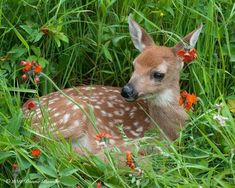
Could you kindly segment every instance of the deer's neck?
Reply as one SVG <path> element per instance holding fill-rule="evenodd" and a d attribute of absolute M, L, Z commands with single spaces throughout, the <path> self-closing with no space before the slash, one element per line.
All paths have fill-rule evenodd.
<path fill-rule="evenodd" d="M 179 130 L 184 126 L 185 122 L 188 118 L 188 116 L 184 109 L 180 106 L 179 106 L 178 102 L 180 94 L 179 93 L 179 88 L 172 88 L 170 89 L 166 89 L 161 92 L 155 96 L 154 97 L 154 98 L 148 100 L 150 114 L 154 121 L 163 131 L 169 138 L 173 140 L 177 138 Z"/>

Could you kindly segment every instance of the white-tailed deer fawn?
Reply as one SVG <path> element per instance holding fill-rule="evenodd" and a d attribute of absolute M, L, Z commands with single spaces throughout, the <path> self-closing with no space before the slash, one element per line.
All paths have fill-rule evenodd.
<path fill-rule="evenodd" d="M 134 67 L 134 71 L 129 82 L 121 89 L 116 87 L 96 86 L 84 86 L 62 90 L 63 92 L 71 98 L 69 99 L 59 92 L 55 92 L 37 99 L 31 99 L 24 104 L 23 109 L 26 115 L 31 114 L 33 126 L 40 131 L 42 131 L 42 123 L 44 116 L 48 116 L 48 128 L 52 134 L 59 137 L 62 136 L 67 139 L 71 139 L 74 147 L 77 148 L 80 146 L 87 148 L 91 152 L 96 153 L 100 151 L 100 146 L 97 142 L 96 138 L 98 133 L 105 133 L 109 134 L 109 145 L 118 146 L 121 150 L 125 148 L 123 139 L 117 125 L 123 124 L 123 129 L 128 138 L 134 139 L 139 138 L 144 136 L 144 132 L 155 124 L 159 126 L 168 138 L 172 140 L 176 139 L 178 135 L 178 131 L 183 127 L 188 117 L 185 111 L 178 103 L 180 94 L 179 83 L 179 74 L 183 64 L 182 58 L 177 56 L 177 52 L 185 47 L 185 43 L 195 44 L 197 40 L 202 27 L 200 27 L 187 35 L 182 41 L 172 48 L 155 45 L 151 37 L 133 20 L 129 16 L 129 28 L 131 37 L 135 47 L 141 52 L 135 59 L 133 63 Z M 87 113 L 93 111 L 96 120 L 92 123 L 88 117 L 83 113 L 80 107 Z M 29 105 L 33 100 L 37 104 L 35 108 L 29 110 Z M 79 106 L 73 102 L 74 100 Z"/>

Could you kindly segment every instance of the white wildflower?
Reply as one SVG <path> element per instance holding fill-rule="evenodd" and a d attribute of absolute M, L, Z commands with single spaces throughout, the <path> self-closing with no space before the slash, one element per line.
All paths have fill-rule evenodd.
<path fill-rule="evenodd" d="M 220 110 L 223 106 L 223 104 L 221 103 L 219 104 L 215 104 L 213 107 L 216 109 Z"/>
<path fill-rule="evenodd" d="M 107 146 L 106 142 L 103 141 L 99 142 L 101 141 L 97 141 L 96 140 L 97 148 L 103 148 L 107 147 Z"/>
<path fill-rule="evenodd" d="M 214 115 L 213 118 L 215 120 L 222 126 L 224 126 L 226 122 L 227 119 L 228 121 L 228 118 L 220 115 L 218 114 L 219 115 Z"/>

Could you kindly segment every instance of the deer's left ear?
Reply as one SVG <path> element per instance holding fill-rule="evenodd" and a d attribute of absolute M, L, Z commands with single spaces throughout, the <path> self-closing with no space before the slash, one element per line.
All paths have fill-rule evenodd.
<path fill-rule="evenodd" d="M 129 26 L 129 30 L 131 37 L 132 40 L 134 45 L 140 52 L 144 50 L 145 48 L 149 46 L 154 45 L 154 41 L 153 40 L 145 30 L 140 26 L 129 16 L 128 19 Z"/>
<path fill-rule="evenodd" d="M 177 52 L 185 47 L 189 46 L 190 48 L 194 48 L 201 32 L 203 25 L 201 24 L 198 28 L 193 31 L 185 36 L 182 40 L 182 41 L 177 44 L 173 47 L 174 52 L 177 53 Z"/>

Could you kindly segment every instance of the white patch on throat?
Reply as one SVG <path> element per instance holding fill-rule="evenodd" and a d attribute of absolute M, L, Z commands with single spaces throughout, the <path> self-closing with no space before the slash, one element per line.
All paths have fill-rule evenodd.
<path fill-rule="evenodd" d="M 170 105 L 170 104 L 175 102 L 174 93 L 171 89 L 166 89 L 162 91 L 156 95 L 155 96 L 151 101 L 154 105 L 159 106 L 165 106 Z"/>

